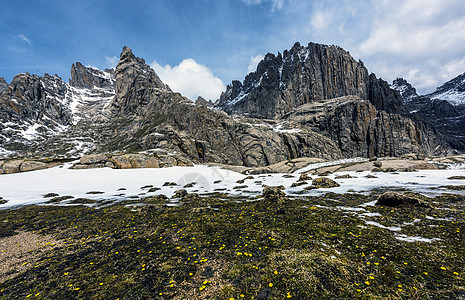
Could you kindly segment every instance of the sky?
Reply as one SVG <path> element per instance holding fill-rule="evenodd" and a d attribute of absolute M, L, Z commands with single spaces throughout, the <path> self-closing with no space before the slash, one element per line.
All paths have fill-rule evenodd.
<path fill-rule="evenodd" d="M 102 69 L 115 67 L 123 46 L 131 47 L 135 55 L 143 58 L 171 88 L 194 100 L 200 95 L 214 101 L 232 80 L 243 80 L 246 74 L 255 70 L 257 63 L 269 52 L 276 54 L 290 48 L 297 40 L 303 45 L 313 42 L 341 46 L 352 54 L 356 60 L 361 59 L 369 71 L 390 82 L 399 76 L 405 78 L 422 94 L 433 92 L 439 85 L 465 72 L 465 5 L 462 0 L 209 0 L 137 0 L 127 1 L 105 0 L 96 1 L 40 0 L 1 1 L 0 9 L 0 76 L 10 82 L 16 74 L 27 72 L 41 76 L 45 73 L 56 74 L 66 81 L 70 78 L 70 65 L 76 61 Z"/>

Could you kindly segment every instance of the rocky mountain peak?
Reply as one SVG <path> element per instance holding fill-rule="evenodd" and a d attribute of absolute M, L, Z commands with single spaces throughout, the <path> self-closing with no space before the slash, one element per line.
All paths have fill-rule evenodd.
<path fill-rule="evenodd" d="M 432 99 L 436 99 L 445 100 L 454 105 L 465 105 L 465 73 L 464 73 L 445 83 L 436 89 L 436 91 L 428 95 Z"/>
<path fill-rule="evenodd" d="M 114 89 L 115 83 L 115 74 L 113 69 L 102 71 L 98 69 L 91 67 L 87 67 L 83 65 L 79 62 L 77 62 L 71 66 L 71 79 L 69 80 L 69 84 L 74 87 L 80 88 L 93 89 L 94 87 L 106 89 Z"/>
<path fill-rule="evenodd" d="M 391 89 L 386 82 L 369 73 L 361 61 L 356 62 L 349 52 L 337 46 L 331 46 L 314 43 L 310 43 L 306 46 L 302 46 L 297 41 L 292 48 L 276 55 L 268 53 L 258 65 L 256 71 L 247 75 L 242 83 L 233 81 L 222 95 L 216 105 L 220 109 L 230 114 L 246 115 L 251 117 L 275 119 L 306 103 L 350 95 L 358 96 L 371 101 L 378 109 L 390 112 L 398 112 L 402 103 L 400 95 Z"/>
<path fill-rule="evenodd" d="M 3 77 L 0 77 L 0 94 L 7 89 L 8 85 L 8 84 Z"/>
<path fill-rule="evenodd" d="M 163 91 L 170 91 L 169 87 L 164 84 L 152 68 L 146 64 L 144 59 L 136 57 L 130 48 L 125 46 L 120 56 L 120 59 L 116 67 L 116 94 L 110 106 L 113 111 L 120 112 L 124 114 L 130 114 L 141 110 L 141 107 L 147 104 L 147 99 L 151 99 L 150 93 L 155 89 Z"/>
<path fill-rule="evenodd" d="M 395 79 L 390 87 L 393 89 L 398 91 L 402 97 L 404 104 L 405 104 L 412 101 L 412 99 L 419 96 L 417 93 L 415 88 L 406 80 L 402 78 L 398 78 L 396 79 Z"/>

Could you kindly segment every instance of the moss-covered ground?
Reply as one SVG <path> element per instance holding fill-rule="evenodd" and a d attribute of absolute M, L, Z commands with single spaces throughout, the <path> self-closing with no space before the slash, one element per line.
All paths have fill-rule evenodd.
<path fill-rule="evenodd" d="M 29 232 L 46 237 L 54 236 L 54 247 L 44 244 L 43 249 L 28 252 L 17 264 L 28 267 L 20 271 L 10 270 L 15 276 L 6 280 L 0 279 L 0 299 L 278 299 L 465 299 L 465 243 L 464 228 L 465 197 L 449 195 L 427 200 L 436 208 L 392 208 L 366 205 L 364 212 L 358 205 L 372 201 L 375 197 L 355 194 L 329 194 L 320 197 L 292 198 L 278 205 L 238 198 L 228 199 L 219 193 L 203 197 L 191 194 L 184 197 L 178 206 L 166 206 L 164 197 L 154 197 L 94 207 L 83 205 L 36 205 L 0 211 L 0 252 L 2 245 L 1 238 L 12 237 L 21 232 Z M 423 241 L 408 241 L 396 239 L 400 237 L 423 237 Z M 400 232 L 374 226 L 374 222 L 386 227 L 401 227 Z"/>

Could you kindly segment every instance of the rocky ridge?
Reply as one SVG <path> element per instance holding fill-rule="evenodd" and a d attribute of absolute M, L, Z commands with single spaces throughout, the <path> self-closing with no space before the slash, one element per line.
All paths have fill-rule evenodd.
<path fill-rule="evenodd" d="M 56 77 L 46 76 L 54 79 L 55 84 L 43 84 L 44 79 L 36 75 L 40 88 L 54 90 L 34 99 L 39 104 L 44 98 L 53 100 L 68 117 L 59 133 L 46 135 L 39 143 L 19 143 L 24 148 L 14 147 L 7 143 L 0 144 L 23 156 L 40 155 L 60 155 L 67 157 L 90 153 L 106 153 L 107 157 L 143 153 L 151 155 L 161 151 L 166 155 L 197 163 L 206 163 L 210 162 L 254 167 L 271 165 L 301 157 L 312 157 L 326 159 L 337 159 L 347 157 L 398 156 L 410 153 L 425 155 L 448 153 L 450 149 L 443 145 L 433 128 L 410 118 L 400 99 L 400 94 L 390 88 L 385 82 L 373 75 L 369 75 L 361 62 L 356 62 L 342 48 L 315 44 L 303 48 L 297 43 L 291 51 L 285 51 L 281 58 L 268 55 L 254 73 L 249 74 L 244 83 L 258 81 L 265 84 L 254 90 L 263 108 L 262 118 L 251 118 L 257 108 L 251 100 L 250 112 L 240 116 L 231 116 L 220 110 L 221 98 L 214 109 L 200 99 L 195 103 L 179 94 L 170 90 L 144 60 L 135 56 L 129 47 L 124 47 L 115 71 L 110 70 L 102 71 L 77 63 L 72 66 L 72 75 L 69 84 Z M 313 78 L 308 70 L 316 60 L 324 80 L 313 77 L 316 81 L 309 91 L 308 83 L 299 77 Z M 268 84 L 270 95 L 285 95 L 289 103 L 262 101 L 267 89 Z M 288 80 L 277 83 L 264 74 L 271 74 L 273 70 Z M 314 100 L 312 94 L 322 98 L 351 92 L 357 95 L 328 99 Z M 25 98 L 32 86 L 28 82 L 18 97 Z M 12 84 L 1 94 L 2 99 L 11 93 Z M 272 62 L 279 61 L 290 63 L 282 65 L 282 70 Z M 285 93 L 274 93 L 286 86 Z M 56 115 L 51 120 L 61 120 Z M 228 93 L 232 91 L 229 87 L 223 97 Z M 273 116 L 269 120 L 263 116 Z"/>
<path fill-rule="evenodd" d="M 258 65 L 256 71 L 247 75 L 242 83 L 238 81 L 233 81 L 222 94 L 216 106 L 230 114 L 236 114 L 259 118 L 275 119 L 306 103 L 351 95 L 370 101 L 377 109 L 404 114 L 401 97 L 396 91 L 392 90 L 386 82 L 369 73 L 361 61 L 355 61 L 349 52 L 337 46 L 332 46 L 310 43 L 305 47 L 297 43 L 290 49 L 276 55 L 268 53 Z"/>
<path fill-rule="evenodd" d="M 26 73 L 15 76 L 10 84 L 0 92 L 0 155 L 6 155 L 15 153 L 30 156 L 35 147 L 51 137 L 59 135 L 77 123 L 82 118 L 86 119 L 101 112 L 102 108 L 114 97 L 114 90 L 115 80 L 113 70 L 100 71 L 77 63 L 72 68 L 72 78 L 69 84 L 64 82 L 60 77 L 46 74 L 42 77 Z"/>

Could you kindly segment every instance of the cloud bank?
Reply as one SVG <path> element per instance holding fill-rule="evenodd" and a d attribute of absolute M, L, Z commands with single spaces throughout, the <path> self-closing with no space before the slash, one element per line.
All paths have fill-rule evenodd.
<path fill-rule="evenodd" d="M 215 76 L 210 69 L 205 66 L 198 63 L 193 58 L 189 58 L 183 60 L 180 64 L 173 66 L 168 65 L 162 66 L 155 61 L 151 62 L 151 66 L 155 71 L 164 83 L 168 84 L 172 90 L 180 93 L 190 99 L 195 100 L 199 96 L 201 96 L 208 100 L 214 101 L 219 98 L 221 92 L 225 90 L 225 86 L 222 81 L 222 80 Z"/>

